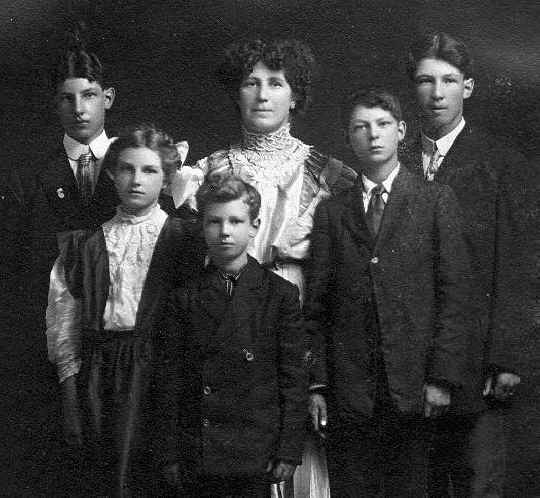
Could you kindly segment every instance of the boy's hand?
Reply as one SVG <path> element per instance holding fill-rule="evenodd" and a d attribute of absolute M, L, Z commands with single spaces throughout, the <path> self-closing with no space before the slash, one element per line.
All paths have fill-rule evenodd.
<path fill-rule="evenodd" d="M 177 463 L 167 465 L 163 469 L 163 474 L 166 481 L 171 487 L 178 487 L 180 484 L 180 479 L 179 464 Z"/>
<path fill-rule="evenodd" d="M 272 462 L 271 460 L 268 464 L 266 471 L 268 473 L 272 472 L 273 477 L 279 482 L 288 481 L 293 475 L 296 469 L 296 465 L 279 460 Z"/>
<path fill-rule="evenodd" d="M 483 396 L 492 395 L 499 401 L 508 401 L 513 395 L 517 386 L 521 381 L 518 375 L 512 373 L 504 372 L 488 378 L 486 382 L 483 394 L 485 395 Z"/>
<path fill-rule="evenodd" d="M 314 393 L 309 395 L 309 403 L 308 410 L 311 417 L 312 423 L 315 431 L 320 433 L 326 429 L 327 423 L 327 407 L 325 399 L 323 395 L 318 393 Z"/>
<path fill-rule="evenodd" d="M 62 391 L 64 426 L 64 440 L 68 446 L 77 448 L 82 446 L 83 442 L 80 418 L 77 395 L 76 379 L 74 375 L 64 380 L 61 385 Z"/>
<path fill-rule="evenodd" d="M 424 413 L 425 417 L 432 418 L 442 415 L 446 410 L 450 404 L 450 392 L 444 388 L 429 384 L 424 386 Z"/>

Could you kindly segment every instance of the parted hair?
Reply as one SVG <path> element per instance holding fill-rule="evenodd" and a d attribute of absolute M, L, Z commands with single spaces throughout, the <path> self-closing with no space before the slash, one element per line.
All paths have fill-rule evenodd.
<path fill-rule="evenodd" d="M 229 173 L 224 174 L 214 174 L 208 175 L 204 182 L 198 190 L 196 194 L 197 209 L 202 220 L 208 205 L 216 203 L 224 203 L 238 199 L 242 199 L 248 207 L 250 219 L 252 222 L 258 218 L 261 204 L 261 198 L 257 189 L 243 180 L 239 177 Z"/>
<path fill-rule="evenodd" d="M 109 147 L 108 151 L 104 159 L 103 166 L 114 176 L 117 166 L 119 157 L 122 151 L 129 148 L 134 148 L 145 147 L 155 152 L 159 155 L 166 182 L 170 183 L 174 177 L 177 169 L 181 164 L 182 160 L 173 140 L 170 136 L 152 124 L 139 124 L 128 128 L 119 135 Z"/>
<path fill-rule="evenodd" d="M 342 125 L 344 130 L 348 130 L 350 122 L 351 115 L 354 109 L 358 106 L 362 106 L 370 109 L 377 107 L 388 111 L 398 122 L 402 120 L 402 112 L 399 100 L 393 93 L 386 89 L 377 87 L 369 87 L 352 93 L 343 103 L 341 111 Z"/>
<path fill-rule="evenodd" d="M 243 79 L 249 75 L 257 63 L 261 62 L 271 70 L 283 70 L 285 77 L 293 92 L 296 104 L 295 108 L 290 111 L 294 113 L 306 110 L 311 100 L 313 82 L 315 74 L 315 58 L 310 48 L 305 44 L 296 40 L 287 40 L 277 39 L 269 41 L 259 39 L 233 43 L 225 49 L 224 59 L 217 71 L 217 78 L 235 103 L 238 99 L 239 90 Z"/>
<path fill-rule="evenodd" d="M 410 79 L 414 81 L 414 76 L 419 62 L 425 58 L 433 58 L 442 60 L 459 69 L 463 74 L 465 78 L 469 78 L 473 76 L 473 59 L 464 42 L 444 32 L 427 33 L 416 40 L 410 48 L 408 53 L 407 66 L 407 73 Z"/>

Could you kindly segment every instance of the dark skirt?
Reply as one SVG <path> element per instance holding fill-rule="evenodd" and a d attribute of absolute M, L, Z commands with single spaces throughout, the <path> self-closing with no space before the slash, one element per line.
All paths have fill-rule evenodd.
<path fill-rule="evenodd" d="M 152 465 L 148 447 L 148 438 L 145 434 L 151 407 L 150 394 L 153 371 L 153 348 L 151 342 L 135 336 L 132 331 L 103 331 L 101 337 L 84 346 L 83 365 L 79 379 L 79 389 L 83 422 L 85 456 L 83 486 L 86 496 L 144 496 L 151 480 Z"/>

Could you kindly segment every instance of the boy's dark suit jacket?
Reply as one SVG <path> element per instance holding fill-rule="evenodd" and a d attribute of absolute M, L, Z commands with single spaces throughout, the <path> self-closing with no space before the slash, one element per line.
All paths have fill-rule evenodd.
<path fill-rule="evenodd" d="M 297 287 L 260 266 L 252 257 L 236 284 L 232 299 L 225 293 L 225 285 L 211 265 L 207 269 L 201 268 L 187 285 L 172 292 L 167 317 L 166 336 L 172 341 L 165 351 L 164 400 L 161 404 L 165 425 L 159 451 L 163 462 L 179 461 L 185 472 L 215 475 L 263 475 L 269 460 L 276 458 L 300 464 L 306 415 L 307 377 L 303 362 L 305 339 Z"/>
<path fill-rule="evenodd" d="M 464 382 L 464 362 L 470 339 L 468 325 L 470 258 L 463 238 L 460 214 L 454 195 L 448 187 L 427 184 L 402 166 L 394 181 L 376 242 L 366 226 L 361 184 L 357 184 L 341 198 L 322 202 L 317 211 L 312 236 L 313 255 L 308 274 L 308 290 L 305 308 L 309 320 L 307 329 L 313 334 L 311 384 L 328 385 L 332 409 L 336 409 L 340 417 L 347 418 L 372 415 L 375 385 L 375 371 L 371 364 L 371 355 L 375 346 L 369 328 L 365 326 L 366 311 L 372 306 L 376 306 L 381 339 L 381 347 L 391 396 L 400 412 L 418 414 L 423 411 L 423 387 L 426 382 L 457 388 Z"/>
<path fill-rule="evenodd" d="M 485 380 L 490 371 L 498 370 L 522 373 L 526 369 L 528 352 L 523 349 L 523 338 L 534 329 L 531 318 L 523 320 L 523 316 L 531 313 L 523 308 L 523 297 L 530 294 L 530 271 L 525 269 L 531 247 L 527 240 L 527 232 L 534 227 L 524 225 L 524 219 L 532 219 L 528 206 L 524 205 L 525 199 L 533 197 L 529 189 L 537 180 L 529 174 L 532 170 L 522 155 L 497 143 L 486 134 L 466 125 L 443 160 L 435 176 L 435 182 L 450 186 L 455 193 L 464 215 L 466 240 L 472 255 L 473 276 L 475 281 L 473 339 L 469 352 L 467 380 L 461 401 L 464 411 L 476 411 L 484 408 L 482 393 Z M 423 175 L 421 141 L 419 135 L 414 142 L 408 145 L 402 159 L 415 174 Z M 515 316 L 515 309 L 521 309 L 520 319 L 510 324 L 506 318 L 508 309 Z M 529 351 L 533 346 L 529 343 Z"/>

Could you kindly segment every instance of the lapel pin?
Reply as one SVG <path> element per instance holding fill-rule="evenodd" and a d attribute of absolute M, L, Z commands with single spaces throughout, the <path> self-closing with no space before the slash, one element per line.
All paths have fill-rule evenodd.
<path fill-rule="evenodd" d="M 65 192 L 63 188 L 61 187 L 60 187 L 56 190 L 57 196 L 61 199 L 63 199 L 65 196 Z"/>

